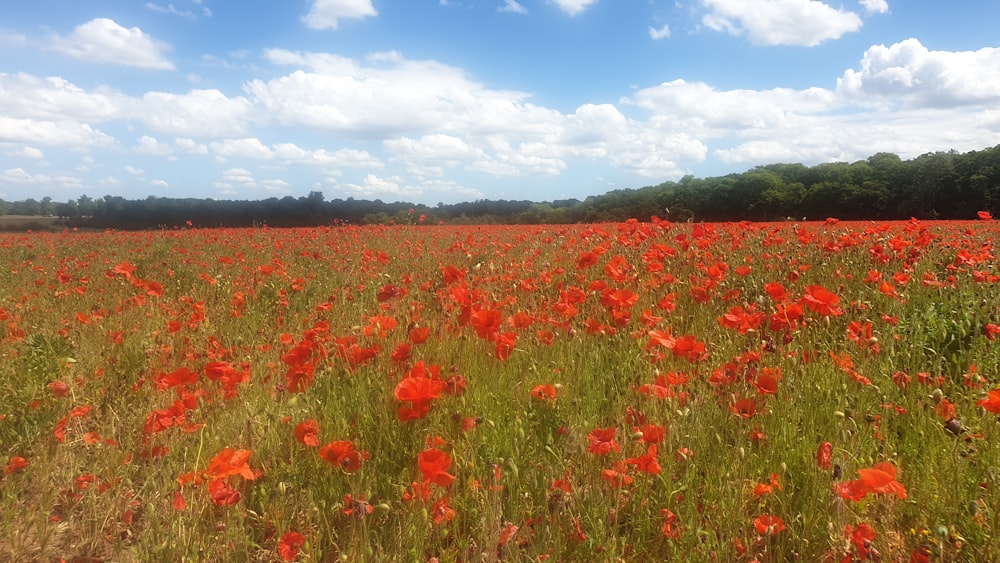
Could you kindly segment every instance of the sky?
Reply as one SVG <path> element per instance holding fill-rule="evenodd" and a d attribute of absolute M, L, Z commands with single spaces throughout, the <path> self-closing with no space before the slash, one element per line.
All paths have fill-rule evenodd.
<path fill-rule="evenodd" d="M 322 192 L 327 200 L 352 198 L 434 204 L 489 199 L 547 201 L 576 198 L 696 177 L 719 176 L 773 163 L 851 162 L 889 151 L 907 159 L 929 152 L 982 150 L 1000 144 L 1000 6 L 995 0 L 411 0 L 86 0 L 34 0 L 0 5 L 0 200 L 52 197 L 56 202 L 106 196 L 255 200 Z"/>

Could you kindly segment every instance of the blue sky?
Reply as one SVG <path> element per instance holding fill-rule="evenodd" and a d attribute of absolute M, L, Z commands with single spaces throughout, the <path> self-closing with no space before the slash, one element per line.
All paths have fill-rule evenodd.
<path fill-rule="evenodd" d="M 152 0 L 148 2 L 36 0 L 0 6 L 0 200 L 52 197 L 56 201 L 103 195 L 255 199 L 324 193 L 327 199 L 348 197 L 433 204 L 484 199 L 581 199 L 613 189 L 653 185 L 687 176 L 716 176 L 777 162 L 855 161 L 883 151 L 909 158 L 931 151 L 977 151 L 1000 143 L 1000 4 L 992 0 L 921 2 L 894 0 L 550 0 Z"/>

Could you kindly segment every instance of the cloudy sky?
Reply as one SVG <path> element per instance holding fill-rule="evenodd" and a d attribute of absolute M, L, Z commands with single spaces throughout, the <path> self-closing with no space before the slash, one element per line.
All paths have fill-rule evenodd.
<path fill-rule="evenodd" d="M 0 198 L 10 201 L 48 196 L 57 201 L 106 195 L 259 199 L 322 191 L 328 199 L 352 197 L 437 204 L 486 198 L 547 200 L 586 196 L 680 179 L 683 175 L 715 176 L 776 162 L 855 161 L 886 150 L 908 159 L 929 151 L 976 150 L 1000 144 L 1000 3 L 995 1 L 807 0 L 153 0 L 149 2 L 34 0 L 0 6 Z"/>

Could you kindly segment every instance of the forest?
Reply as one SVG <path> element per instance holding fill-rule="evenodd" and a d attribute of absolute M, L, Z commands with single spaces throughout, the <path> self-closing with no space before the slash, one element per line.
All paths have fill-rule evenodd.
<path fill-rule="evenodd" d="M 96 199 L 85 196 L 59 204 L 50 197 L 11 202 L 0 200 L 0 215 L 42 216 L 59 217 L 58 227 L 134 229 L 193 227 L 242 227 L 251 226 L 294 227 L 339 224 L 439 223 L 456 224 L 561 224 L 623 221 L 632 218 L 647 220 L 653 216 L 672 221 L 740 221 L 821 220 L 831 216 L 847 220 L 940 219 L 972 219 L 981 209 L 1000 217 L 1000 145 L 979 151 L 927 153 L 907 161 L 892 153 L 879 153 L 853 163 L 793 164 L 771 164 L 724 176 L 701 178 L 690 176 L 644 188 L 615 190 L 582 200 L 570 199 L 547 202 L 486 200 L 432 206 L 403 202 L 386 203 L 380 200 L 329 199 L 316 190 L 306 196 L 248 200 L 224 200 L 149 196 L 136 201 L 109 195 Z"/>

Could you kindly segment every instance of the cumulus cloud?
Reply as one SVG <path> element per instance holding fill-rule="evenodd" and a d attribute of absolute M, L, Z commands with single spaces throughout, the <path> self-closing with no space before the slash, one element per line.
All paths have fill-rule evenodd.
<path fill-rule="evenodd" d="M 860 4 L 864 7 L 867 12 L 872 13 L 887 13 L 889 10 L 887 0 L 860 0 Z"/>
<path fill-rule="evenodd" d="M 423 194 L 423 190 L 414 186 L 404 184 L 401 178 L 394 177 L 390 178 L 381 178 L 369 173 L 361 183 L 347 183 L 339 185 L 340 190 L 352 195 L 368 199 L 383 198 L 391 199 L 410 198 L 418 198 Z"/>
<path fill-rule="evenodd" d="M 571 16 L 574 16 L 582 12 L 592 5 L 596 4 L 598 0 L 552 0 L 562 11 Z"/>
<path fill-rule="evenodd" d="M 172 147 L 168 144 L 160 141 L 153 137 L 144 135 L 139 138 L 138 143 L 134 150 L 140 154 L 155 156 L 166 156 L 170 155 L 174 152 Z"/>
<path fill-rule="evenodd" d="M 496 9 L 500 12 L 505 12 L 521 14 L 526 14 L 528 13 L 527 9 L 516 0 L 504 0 L 504 4 Z"/>
<path fill-rule="evenodd" d="M 313 0 L 309 12 L 303 19 L 307 28 L 320 30 L 327 29 L 338 29 L 340 19 L 361 19 L 372 16 L 377 16 L 378 12 L 374 8 L 370 0 Z"/>
<path fill-rule="evenodd" d="M 125 28 L 110 18 L 97 18 L 76 27 L 69 36 L 53 36 L 47 48 L 81 60 L 97 63 L 118 64 L 142 68 L 164 70 L 174 70 L 174 66 L 164 55 L 169 46 L 152 38 L 137 27 Z"/>
<path fill-rule="evenodd" d="M 659 40 L 664 39 L 670 37 L 671 32 L 670 31 L 669 25 L 665 24 L 658 28 L 655 28 L 651 26 L 648 28 L 648 32 L 651 39 L 655 40 Z"/>
<path fill-rule="evenodd" d="M 890 46 L 878 45 L 870 47 L 863 56 L 859 70 L 849 68 L 837 82 L 837 91 L 862 105 L 918 107 L 949 107 L 999 103 L 1000 99 L 1000 48 L 985 48 L 975 51 L 930 51 L 916 39 L 911 38 Z"/>
<path fill-rule="evenodd" d="M 141 98 L 142 110 L 136 117 L 156 131 L 175 135 L 217 137 L 226 137 L 238 135 L 247 132 L 251 110 L 249 102 L 242 97 L 230 98 L 217 89 L 193 90 L 184 95 L 164 92 L 148 92 Z"/>
<path fill-rule="evenodd" d="M 702 5 L 709 10 L 701 22 L 711 29 L 737 36 L 746 35 L 751 43 L 757 45 L 780 45 L 813 46 L 858 30 L 862 27 L 862 20 L 857 14 L 842 9 L 838 9 L 818 0 L 701 0 Z"/>
<path fill-rule="evenodd" d="M 0 105 L 7 116 L 53 120 L 77 119 L 102 121 L 119 117 L 129 111 L 131 102 L 127 96 L 106 87 L 99 87 L 92 91 L 88 92 L 60 77 L 39 77 L 23 73 L 10 74 L 0 73 Z"/>
<path fill-rule="evenodd" d="M 0 141 L 70 147 L 74 148 L 89 147 L 104 147 L 117 144 L 113 138 L 87 124 L 64 120 L 56 121 L 47 121 L 31 119 L 23 119 L 0 116 Z"/>

